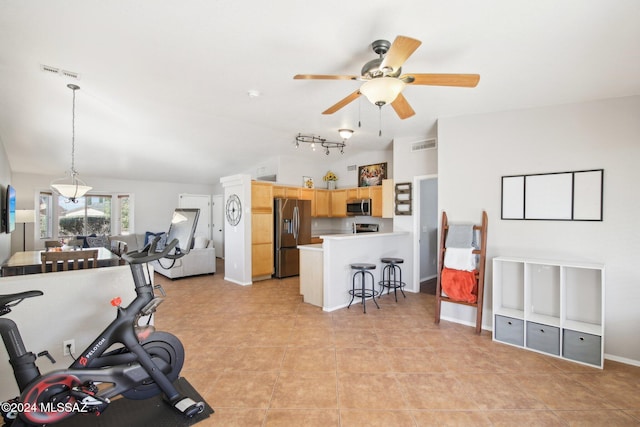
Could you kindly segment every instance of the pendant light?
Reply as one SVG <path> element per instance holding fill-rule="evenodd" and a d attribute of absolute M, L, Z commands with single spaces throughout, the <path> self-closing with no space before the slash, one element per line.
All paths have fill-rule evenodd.
<path fill-rule="evenodd" d="M 50 186 L 53 191 L 66 199 L 70 202 L 77 203 L 79 198 L 84 196 L 84 195 L 93 188 L 88 186 L 78 177 L 78 173 L 75 169 L 75 101 L 76 91 L 81 88 L 74 84 L 69 84 L 66 86 L 73 91 L 72 122 L 72 133 L 71 156 L 71 167 L 64 178 L 61 178 L 52 182 Z"/>

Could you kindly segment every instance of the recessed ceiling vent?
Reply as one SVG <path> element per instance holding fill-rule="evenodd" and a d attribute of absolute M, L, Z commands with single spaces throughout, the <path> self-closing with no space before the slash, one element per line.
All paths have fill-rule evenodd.
<path fill-rule="evenodd" d="M 77 80 L 81 79 L 80 78 L 80 74 L 72 71 L 64 70 L 55 67 L 42 64 L 40 65 L 41 71 L 48 73 L 55 74 L 56 74 L 63 77 L 72 79 Z"/>
<path fill-rule="evenodd" d="M 411 147 L 411 151 L 413 152 L 417 151 L 421 151 L 438 148 L 437 147 L 437 139 L 435 138 L 431 138 L 433 139 L 429 139 L 413 143 Z"/>

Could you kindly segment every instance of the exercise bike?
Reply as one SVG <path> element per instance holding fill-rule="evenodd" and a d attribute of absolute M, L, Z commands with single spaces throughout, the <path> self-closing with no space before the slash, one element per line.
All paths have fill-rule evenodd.
<path fill-rule="evenodd" d="M 42 375 L 35 363 L 36 355 L 26 350 L 16 323 L 9 319 L 0 318 L 0 334 L 3 339 L 20 393 L 18 398 L 2 403 L 2 409 L 5 425 L 40 425 L 56 423 L 80 413 L 99 415 L 105 410 L 113 398 L 120 396 L 130 399 L 147 399 L 163 392 L 168 403 L 187 418 L 203 412 L 205 404 L 180 394 L 172 383 L 178 378 L 184 362 L 184 348 L 176 336 L 165 332 L 157 332 L 149 323 L 140 325 L 140 319 L 151 316 L 162 301 L 162 297 L 156 297 L 146 270 L 146 263 L 162 258 L 176 259 L 184 255 L 175 247 L 180 240 L 174 238 L 161 252 L 156 252 L 158 237 L 153 242 L 142 250 L 126 253 L 121 257 L 129 263 L 135 285 L 136 297 L 127 307 L 121 307 L 116 298 L 112 303 L 117 309 L 116 319 L 93 341 L 67 369 L 58 370 Z M 0 295 L 0 316 L 6 315 L 18 304 L 26 299 L 43 295 L 41 291 L 34 290 L 7 295 Z M 48 352 L 39 353 L 56 363 Z M 121 346 L 112 350 L 114 344 Z"/>

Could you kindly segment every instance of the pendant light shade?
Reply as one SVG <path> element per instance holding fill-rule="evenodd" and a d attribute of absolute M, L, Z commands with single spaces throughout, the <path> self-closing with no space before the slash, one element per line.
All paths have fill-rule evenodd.
<path fill-rule="evenodd" d="M 398 95 L 405 87 L 405 83 L 400 79 L 392 77 L 379 77 L 368 81 L 363 84 L 360 89 L 360 92 L 365 95 L 370 102 L 380 107 L 381 107 L 394 101 Z"/>
<path fill-rule="evenodd" d="M 73 203 L 77 203 L 77 199 L 84 196 L 84 195 L 93 188 L 88 186 L 78 177 L 78 173 L 75 169 L 75 96 L 76 90 L 80 89 L 79 86 L 72 84 L 67 85 L 73 92 L 72 121 L 72 134 L 71 157 L 71 167 L 64 178 L 57 179 L 51 182 L 50 186 L 53 191 Z"/>

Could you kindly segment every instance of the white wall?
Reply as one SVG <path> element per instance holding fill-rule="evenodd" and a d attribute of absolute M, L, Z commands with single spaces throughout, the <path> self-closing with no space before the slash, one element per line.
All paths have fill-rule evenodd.
<path fill-rule="evenodd" d="M 180 193 L 198 194 L 213 194 L 214 185 L 196 184 L 187 184 L 164 182 L 125 180 L 82 176 L 84 180 L 93 187 L 92 192 L 117 192 L 133 194 L 134 218 L 134 231 L 139 234 L 148 231 L 158 232 L 168 230 L 173 210 L 178 206 Z M 60 177 L 19 173 L 15 173 L 13 178 L 16 189 L 18 209 L 34 209 L 37 193 L 42 190 L 47 190 L 51 181 Z M 35 247 L 42 249 L 43 245 L 36 236 L 37 230 L 27 228 L 27 242 L 30 238 L 36 242 Z M 13 245 L 15 250 L 22 250 L 21 232 L 16 232 Z"/>
<path fill-rule="evenodd" d="M 439 207 L 447 212 L 450 220 L 479 222 L 481 210 L 486 210 L 489 216 L 488 237 L 488 270 L 486 279 L 484 327 L 491 328 L 491 259 L 496 256 L 513 256 L 597 262 L 606 264 L 606 297 L 605 352 L 609 358 L 640 364 L 640 293 L 637 254 L 640 244 L 640 193 L 636 188 L 640 180 L 640 95 L 575 104 L 443 119 L 438 124 L 438 155 Z M 602 222 L 530 221 L 500 221 L 501 176 L 506 175 L 584 170 L 604 168 L 604 217 Z M 473 311 L 467 307 L 443 303 L 442 315 L 463 322 L 473 322 Z"/>
<path fill-rule="evenodd" d="M 4 200 L 7 185 L 12 184 L 11 179 L 11 171 L 5 149 L 4 150 L 4 145 L 0 139 L 0 200 Z M 11 240 L 11 236 L 8 234 L 0 232 L 0 263 L 2 263 L 10 257 Z M 4 202 L 0 202 L 0 214 L 2 213 L 2 209 L 4 206 Z"/>
<path fill-rule="evenodd" d="M 225 215 L 224 227 L 225 274 L 224 279 L 241 285 L 252 285 L 252 258 L 251 235 L 252 224 L 251 221 L 251 175 L 240 174 L 221 178 L 221 183 L 224 189 L 224 203 L 226 204 L 232 194 L 238 195 L 242 206 L 242 213 L 239 224 L 233 227 L 227 220 Z"/>

